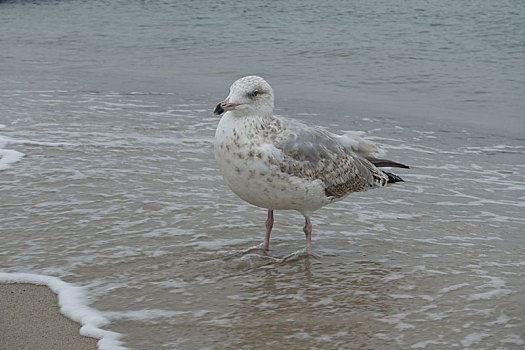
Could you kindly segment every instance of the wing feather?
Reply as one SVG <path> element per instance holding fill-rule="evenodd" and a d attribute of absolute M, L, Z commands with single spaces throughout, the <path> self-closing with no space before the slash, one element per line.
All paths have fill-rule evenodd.
<path fill-rule="evenodd" d="M 330 197 L 340 198 L 352 192 L 362 191 L 375 186 L 385 186 L 388 180 L 388 176 L 376 168 L 372 163 L 353 152 L 339 141 L 337 136 L 319 127 L 310 127 L 301 123 L 289 121 L 283 121 L 275 118 L 274 125 L 269 128 L 280 131 L 273 143 L 282 153 L 282 158 L 279 163 L 280 170 L 285 173 L 314 181 L 319 179 L 324 184 L 325 194 Z"/>

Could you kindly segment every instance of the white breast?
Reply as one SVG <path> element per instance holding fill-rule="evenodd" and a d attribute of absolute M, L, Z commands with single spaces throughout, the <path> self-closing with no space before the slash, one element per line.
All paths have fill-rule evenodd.
<path fill-rule="evenodd" d="M 265 137 L 261 127 L 262 120 L 258 117 L 236 117 L 227 112 L 221 119 L 216 131 L 214 145 L 216 158 L 221 172 L 226 182 L 234 193 L 244 200 L 254 205 L 265 208 L 280 210 L 294 209 L 304 214 L 318 209 L 331 201 L 325 195 L 321 180 L 313 181 L 307 180 L 281 172 L 279 164 L 282 160 L 280 151 Z"/>

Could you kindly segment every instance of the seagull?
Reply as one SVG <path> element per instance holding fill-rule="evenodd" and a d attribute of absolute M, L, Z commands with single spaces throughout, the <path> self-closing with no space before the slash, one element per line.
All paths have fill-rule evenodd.
<path fill-rule="evenodd" d="M 310 218 L 312 213 L 326 205 L 342 199 L 353 192 L 358 192 L 377 187 L 384 187 L 388 184 L 403 181 L 399 176 L 378 168 L 389 167 L 410 168 L 404 164 L 374 157 L 379 151 L 379 147 L 356 136 L 336 135 L 318 126 L 310 126 L 296 121 L 278 117 L 273 114 L 274 96 L 272 87 L 260 76 L 246 76 L 235 81 L 231 86 L 227 98 L 215 106 L 214 114 L 222 116 L 215 131 L 214 150 L 219 169 L 226 183 L 235 194 L 250 204 L 267 209 L 266 232 L 263 249 L 266 253 L 269 249 L 270 237 L 274 222 L 274 210 L 295 210 L 301 213 L 305 219 L 303 230 L 306 237 L 306 253 L 312 255 L 312 224 Z"/>

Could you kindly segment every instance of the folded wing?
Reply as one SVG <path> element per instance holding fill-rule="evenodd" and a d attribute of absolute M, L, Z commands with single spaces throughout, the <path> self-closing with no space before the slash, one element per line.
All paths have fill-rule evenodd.
<path fill-rule="evenodd" d="M 323 183 L 326 196 L 337 198 L 341 198 L 352 192 L 362 191 L 375 186 L 384 187 L 389 181 L 388 174 L 380 170 L 370 161 L 365 158 L 366 154 L 374 154 L 371 152 L 365 153 L 363 145 L 372 150 L 369 143 L 361 143 L 361 156 L 352 149 L 359 151 L 359 148 L 353 148 L 343 144 L 338 136 L 318 127 L 312 127 L 296 122 L 285 122 L 279 121 L 281 128 L 279 136 L 275 141 L 275 147 L 281 151 L 283 157 L 279 162 L 280 170 L 285 173 L 314 181 L 319 180 Z"/>

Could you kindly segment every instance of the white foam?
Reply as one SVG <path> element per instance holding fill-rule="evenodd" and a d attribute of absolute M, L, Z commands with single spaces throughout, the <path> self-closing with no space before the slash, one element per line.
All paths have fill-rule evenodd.
<path fill-rule="evenodd" d="M 509 294 L 510 292 L 509 290 L 505 289 L 495 289 L 482 293 L 475 293 L 470 295 L 467 299 L 469 301 L 486 300 L 498 297 Z"/>
<path fill-rule="evenodd" d="M 400 273 L 391 273 L 383 277 L 383 281 L 385 282 L 388 282 L 401 279 L 405 277 L 406 276 Z"/>
<path fill-rule="evenodd" d="M 331 297 L 325 297 L 323 298 L 322 298 L 318 301 L 311 305 L 314 307 L 321 306 L 325 306 L 334 304 L 333 298 Z"/>
<path fill-rule="evenodd" d="M 482 147 L 464 147 L 462 148 L 463 152 L 468 153 L 473 153 L 477 154 L 486 153 L 523 153 L 524 146 L 516 146 L 500 144 L 501 145 L 488 146 L 487 148 L 486 146 Z"/>
<path fill-rule="evenodd" d="M 389 296 L 395 299 L 410 299 L 415 298 L 411 295 L 405 294 L 390 294 Z"/>
<path fill-rule="evenodd" d="M 400 313 L 386 316 L 377 320 L 394 325 L 395 325 L 395 328 L 401 330 L 415 328 L 415 326 L 411 324 L 401 321 L 404 319 L 411 313 L 408 312 L 402 312 L 404 313 Z"/>
<path fill-rule="evenodd" d="M 468 335 L 462 340 L 461 339 L 461 344 L 466 347 L 470 347 L 472 345 L 478 343 L 483 339 L 489 336 L 488 334 L 482 333 L 472 333 Z"/>
<path fill-rule="evenodd" d="M 80 333 L 81 335 L 98 339 L 98 350 L 127 350 L 119 340 L 120 334 L 113 332 L 104 330 L 100 328 L 109 322 L 107 318 L 102 315 L 102 313 L 88 306 L 84 288 L 63 281 L 56 277 L 44 275 L 21 273 L 4 273 L 0 272 L 0 283 L 25 283 L 48 286 L 53 292 L 57 294 L 59 307 L 62 314 L 75 321 L 81 324 Z"/>
<path fill-rule="evenodd" d="M 134 310 L 115 312 L 104 312 L 104 316 L 112 320 L 132 320 L 136 321 L 155 320 L 162 318 L 170 318 L 185 315 L 191 314 L 195 315 L 210 312 L 207 310 L 200 310 L 199 309 L 200 313 L 196 312 L 184 311 L 171 310 L 153 309 L 149 309 L 145 310 Z"/>
<path fill-rule="evenodd" d="M 486 325 L 490 326 L 499 325 L 503 325 L 509 323 L 507 322 L 511 320 L 511 318 L 503 314 L 500 314 L 500 315 L 495 321 L 486 323 Z"/>
<path fill-rule="evenodd" d="M 515 334 L 509 334 L 507 337 L 501 340 L 502 343 L 507 343 L 512 344 L 521 345 L 525 344 L 525 342 L 519 335 Z"/>
<path fill-rule="evenodd" d="M 12 150 L 0 149 L 0 170 L 4 170 L 8 168 L 14 163 L 18 162 L 24 155 L 25 154 L 14 150 Z"/>
<path fill-rule="evenodd" d="M 23 153 L 13 150 L 3 149 L 6 145 L 12 141 L 12 139 L 4 136 L 0 136 L 0 170 L 4 170 L 10 167 L 14 163 L 18 162 L 24 155 Z M 0 128 L 4 126 L 0 125 Z"/>
<path fill-rule="evenodd" d="M 55 142 L 39 141 L 35 141 L 27 139 L 17 139 L 4 136 L 3 135 L 2 139 L 4 140 L 0 139 L 0 148 L 2 144 L 2 141 L 6 143 L 4 145 L 8 143 L 11 144 L 19 144 L 32 146 L 53 147 L 74 146 L 74 144 L 62 142 Z"/>
<path fill-rule="evenodd" d="M 440 345 L 445 344 L 441 341 L 437 340 L 429 340 L 425 341 L 422 341 L 412 345 L 411 348 L 418 349 L 422 349 L 426 347 L 428 345 Z"/>
<path fill-rule="evenodd" d="M 438 293 L 441 294 L 450 292 L 464 287 L 469 286 L 469 283 L 462 283 L 458 284 L 452 285 L 451 286 L 440 289 Z"/>
<path fill-rule="evenodd" d="M 502 296 L 512 293 L 509 289 L 505 288 L 506 282 L 502 278 L 493 276 L 484 276 L 482 277 L 489 280 L 489 282 L 482 285 L 476 288 L 477 289 L 494 288 L 488 291 L 479 293 L 474 293 L 469 296 L 467 300 L 470 301 L 484 300 Z M 485 270 L 478 270 L 484 274 Z"/>

